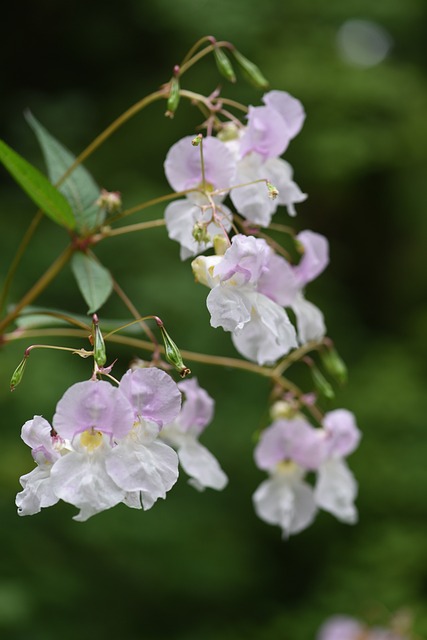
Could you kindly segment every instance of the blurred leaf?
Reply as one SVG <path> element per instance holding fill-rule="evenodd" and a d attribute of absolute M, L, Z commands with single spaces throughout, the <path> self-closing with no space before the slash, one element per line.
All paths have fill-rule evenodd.
<path fill-rule="evenodd" d="M 88 314 L 94 313 L 105 303 L 112 291 L 113 287 L 113 283 L 109 271 L 100 264 L 92 257 L 79 252 L 74 254 L 71 263 L 72 270 L 76 279 L 80 290 L 89 307 Z"/>
<path fill-rule="evenodd" d="M 37 206 L 56 223 L 69 229 L 75 228 L 75 221 L 73 212 L 68 202 L 64 197 L 49 181 L 46 177 L 22 157 L 9 147 L 5 142 L 0 140 L 0 160 L 8 171 Z"/>
<path fill-rule="evenodd" d="M 71 205 L 76 219 L 77 227 L 80 231 L 88 232 L 103 221 L 101 209 L 95 204 L 100 194 L 100 189 L 89 172 L 80 164 L 58 188 Z M 48 132 L 28 110 L 26 114 L 26 119 L 36 136 L 42 149 L 51 182 L 57 183 L 74 161 L 76 157 Z"/>

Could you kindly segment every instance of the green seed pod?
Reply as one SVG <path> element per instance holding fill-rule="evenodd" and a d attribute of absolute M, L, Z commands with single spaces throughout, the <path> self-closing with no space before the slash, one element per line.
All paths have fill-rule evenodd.
<path fill-rule="evenodd" d="M 93 349 L 94 359 L 96 363 L 99 367 L 103 367 L 105 364 L 107 359 L 106 350 L 104 339 L 98 323 L 94 324 L 94 342 Z"/>
<path fill-rule="evenodd" d="M 28 356 L 24 356 L 23 360 L 20 363 L 15 370 L 11 378 L 10 385 L 10 390 L 13 391 L 16 387 L 21 382 L 25 369 Z"/>
<path fill-rule="evenodd" d="M 326 379 L 319 369 L 314 365 L 310 367 L 313 382 L 315 387 L 318 392 L 324 397 L 328 399 L 334 399 L 335 395 L 334 391 L 331 385 Z"/>
<path fill-rule="evenodd" d="M 172 118 L 176 111 L 178 107 L 180 99 L 180 85 L 178 77 L 173 76 L 171 80 L 170 87 L 170 91 L 167 103 L 167 108 L 166 115 Z"/>
<path fill-rule="evenodd" d="M 248 59 L 240 53 L 237 49 L 233 49 L 232 52 L 235 58 L 242 70 L 247 79 L 257 88 L 262 89 L 267 89 L 269 85 L 268 81 L 263 75 L 258 67 Z"/>
<path fill-rule="evenodd" d="M 328 373 L 332 376 L 341 384 L 343 384 L 347 382 L 348 375 L 347 368 L 343 360 L 334 347 L 326 349 L 320 352 L 320 356 L 322 360 L 322 363 Z"/>
<path fill-rule="evenodd" d="M 164 344 L 166 360 L 177 370 L 182 378 L 183 378 L 190 374 L 191 370 L 183 363 L 182 357 L 179 350 L 177 346 L 171 338 L 163 325 L 159 325 L 163 340 Z"/>
<path fill-rule="evenodd" d="M 228 80 L 233 83 L 236 82 L 236 77 L 233 68 L 229 59 L 221 47 L 215 47 L 214 52 L 215 59 L 219 72 Z"/>

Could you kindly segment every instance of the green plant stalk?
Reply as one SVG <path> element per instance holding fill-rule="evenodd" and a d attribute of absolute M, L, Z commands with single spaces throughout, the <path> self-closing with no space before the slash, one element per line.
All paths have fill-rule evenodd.
<path fill-rule="evenodd" d="M 73 248 L 70 244 L 51 265 L 39 279 L 21 299 L 14 308 L 0 323 L 0 336 L 10 323 L 14 321 L 21 311 L 25 307 L 33 302 L 50 283 L 54 279 L 69 260 L 73 252 Z"/>

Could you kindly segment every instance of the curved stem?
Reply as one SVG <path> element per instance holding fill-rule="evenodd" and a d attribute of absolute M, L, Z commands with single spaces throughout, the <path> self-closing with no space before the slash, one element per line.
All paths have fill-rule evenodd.
<path fill-rule="evenodd" d="M 107 127 L 101 134 L 97 136 L 93 142 L 86 147 L 62 176 L 55 186 L 60 186 L 73 171 L 82 163 L 100 146 L 118 129 L 126 122 L 136 114 L 150 104 L 160 99 L 166 99 L 168 96 L 167 89 L 162 89 L 152 93 L 142 99 L 129 108 Z"/>
<path fill-rule="evenodd" d="M 152 199 L 135 206 L 129 209 L 123 211 L 112 218 L 108 220 L 108 224 L 116 221 L 133 214 L 160 203 L 175 199 L 193 192 L 198 191 L 198 189 L 194 188 L 178 192 L 174 192 L 158 197 Z"/>
<path fill-rule="evenodd" d="M 166 222 L 163 218 L 150 221 L 125 226 L 110 230 L 102 234 L 102 239 L 129 233 L 136 231 L 140 231 L 152 228 L 165 226 Z"/>
<path fill-rule="evenodd" d="M 4 330 L 19 314 L 24 307 L 32 303 L 57 275 L 69 260 L 73 252 L 73 248 L 70 244 L 51 265 L 47 270 L 23 297 L 14 308 L 0 323 L 0 335 Z"/>
<path fill-rule="evenodd" d="M 206 41 L 211 41 L 211 36 L 204 36 L 201 38 L 192 46 L 183 59 L 180 65 L 180 69 L 188 61 L 202 44 Z"/>
<path fill-rule="evenodd" d="M 5 279 L 0 300 L 0 314 L 3 309 L 9 292 L 12 281 L 23 255 L 43 216 L 43 212 L 39 209 L 33 218 L 22 239 L 7 273 Z"/>
<path fill-rule="evenodd" d="M 223 47 L 230 48 L 230 43 L 225 41 L 221 41 L 214 44 L 209 45 L 199 52 L 192 57 L 192 58 L 185 61 L 180 68 L 178 76 L 180 77 L 190 68 L 201 59 L 213 51 L 216 47 Z"/>
<path fill-rule="evenodd" d="M 281 361 L 273 370 L 273 374 L 278 377 L 282 375 L 292 364 L 296 362 L 309 352 L 320 348 L 323 343 L 323 340 L 317 341 L 313 340 L 313 341 L 308 342 L 292 352 Z"/>

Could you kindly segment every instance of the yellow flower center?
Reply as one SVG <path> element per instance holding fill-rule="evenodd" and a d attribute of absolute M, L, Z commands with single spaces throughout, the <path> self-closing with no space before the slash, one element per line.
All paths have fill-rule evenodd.
<path fill-rule="evenodd" d="M 102 432 L 93 430 L 95 429 L 93 428 L 87 430 L 82 433 L 80 439 L 80 443 L 90 452 L 94 451 L 97 448 L 102 444 L 103 438 Z"/>

